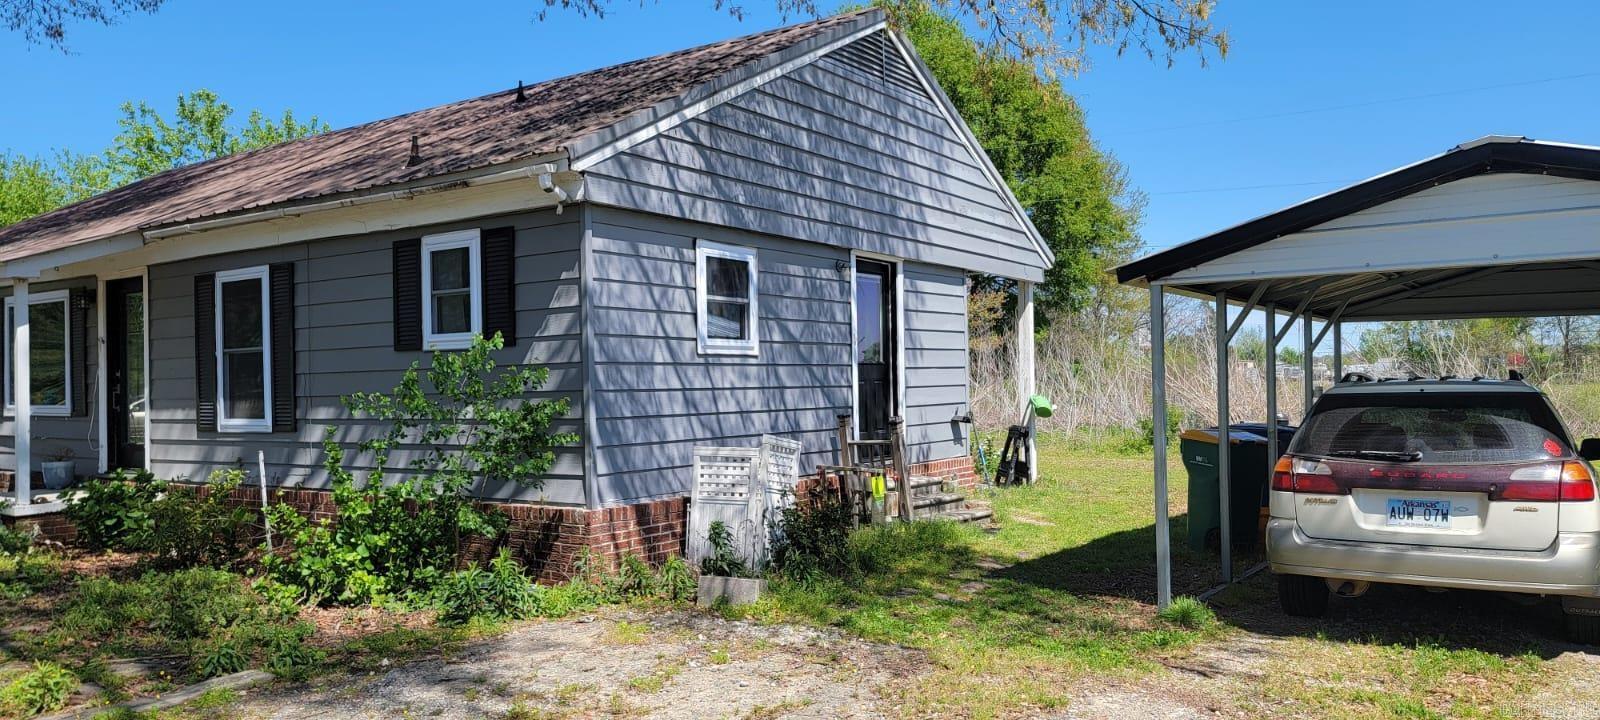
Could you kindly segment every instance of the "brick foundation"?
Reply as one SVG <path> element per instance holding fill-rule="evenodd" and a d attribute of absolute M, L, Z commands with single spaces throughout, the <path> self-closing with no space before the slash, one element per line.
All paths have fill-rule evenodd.
<path fill-rule="evenodd" d="M 680 497 L 596 510 L 521 503 L 485 503 L 483 507 L 496 509 L 510 519 L 508 531 L 494 541 L 472 542 L 463 552 L 473 560 L 486 560 L 505 546 L 534 576 L 544 582 L 560 582 L 572 577 L 577 560 L 587 551 L 593 561 L 608 567 L 630 553 L 656 565 L 683 552 L 687 528 L 688 500 Z M 313 520 L 337 518 L 331 492 L 308 489 L 271 490 L 271 501 L 287 503 Z M 958 487 L 971 488 L 979 481 L 970 457 L 957 457 L 912 465 L 911 474 L 954 479 Z M 70 543 L 77 531 L 61 513 L 5 520 L 7 525 L 25 528 L 37 527 L 43 538 Z M 229 504 L 256 509 L 260 504 L 259 488 L 242 486 L 230 493 Z M 207 492 L 207 488 L 199 486 L 196 491 Z"/>
<path fill-rule="evenodd" d="M 78 534 L 74 524 L 67 519 L 64 513 L 57 512 L 47 514 L 23 517 L 4 517 L 0 519 L 6 527 L 35 535 L 40 540 L 65 544 L 73 542 Z"/>
<path fill-rule="evenodd" d="M 973 458 L 965 456 L 960 456 L 912 465 L 909 470 L 912 475 L 945 478 L 954 478 L 957 486 L 963 488 L 970 489 L 975 487 L 980 479 L 974 467 Z"/>

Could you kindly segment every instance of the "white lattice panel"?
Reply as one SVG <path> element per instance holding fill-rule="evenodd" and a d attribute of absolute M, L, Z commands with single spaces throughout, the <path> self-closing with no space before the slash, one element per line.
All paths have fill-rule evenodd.
<path fill-rule="evenodd" d="M 695 564 L 712 553 L 708 535 L 712 522 L 722 521 L 733 534 L 735 549 L 743 560 L 755 568 L 763 568 L 768 560 L 770 533 L 780 518 L 782 509 L 792 504 L 798 481 L 801 443 L 765 434 L 759 448 L 696 447 L 694 453 L 694 485 L 689 514 L 689 536 L 686 542 L 686 557 Z"/>

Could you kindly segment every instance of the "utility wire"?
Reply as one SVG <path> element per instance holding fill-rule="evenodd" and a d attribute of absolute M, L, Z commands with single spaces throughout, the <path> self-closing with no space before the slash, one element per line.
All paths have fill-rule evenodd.
<path fill-rule="evenodd" d="M 1245 122 L 1301 116 L 1312 114 L 1437 98 L 1479 92 L 1598 77 L 1600 72 L 1583 73 L 1487 85 L 1406 96 L 1402 96 L 1343 104 L 1224 119 L 1179 125 L 1165 126 L 1124 131 L 1110 130 L 1105 134 L 1114 135 L 1133 135 L 1199 128 Z"/>

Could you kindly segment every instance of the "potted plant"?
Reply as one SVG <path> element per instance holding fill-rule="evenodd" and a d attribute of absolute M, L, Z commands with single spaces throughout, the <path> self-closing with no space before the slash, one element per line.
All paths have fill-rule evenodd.
<path fill-rule="evenodd" d="M 697 599 L 699 605 L 711 606 L 723 601 L 732 606 L 756 602 L 766 590 L 766 583 L 734 550 L 732 533 L 722 521 L 713 521 L 708 528 L 707 538 L 712 550 L 711 556 L 701 559 Z"/>
<path fill-rule="evenodd" d="M 73 460 L 74 454 L 70 448 L 62 446 L 48 456 L 49 459 L 41 463 L 41 472 L 45 488 L 51 490 L 58 490 L 63 489 L 71 485 L 75 477 L 75 464 Z"/>

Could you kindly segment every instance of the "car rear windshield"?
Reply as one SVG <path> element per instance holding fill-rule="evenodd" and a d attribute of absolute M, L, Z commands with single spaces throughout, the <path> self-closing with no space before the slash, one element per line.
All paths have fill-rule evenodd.
<path fill-rule="evenodd" d="M 1520 462 L 1567 456 L 1568 447 L 1562 427 L 1543 398 L 1533 393 L 1501 394 L 1410 393 L 1358 394 L 1324 397 L 1315 405 L 1313 414 L 1294 437 L 1289 452 L 1299 455 L 1354 458 L 1375 461 L 1451 463 L 1495 463 Z"/>

